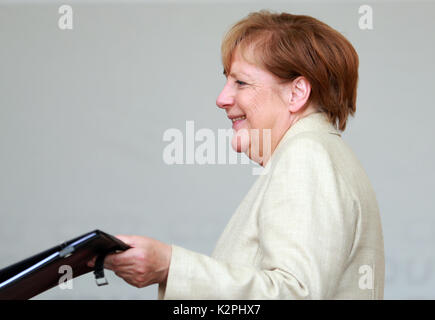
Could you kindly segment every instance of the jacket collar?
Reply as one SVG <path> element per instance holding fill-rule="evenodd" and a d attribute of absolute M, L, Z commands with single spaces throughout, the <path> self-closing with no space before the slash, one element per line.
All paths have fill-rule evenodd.
<path fill-rule="evenodd" d="M 301 133 L 306 132 L 314 132 L 326 134 L 332 134 L 337 135 L 341 137 L 341 132 L 337 129 L 334 126 L 328 119 L 327 115 L 323 112 L 319 111 L 310 114 L 300 119 L 296 122 L 289 128 L 281 139 L 274 151 L 272 155 L 276 153 L 280 147 L 286 144 L 286 141 L 288 141 L 293 137 Z"/>
<path fill-rule="evenodd" d="M 335 128 L 333 124 L 329 121 L 327 116 L 323 111 L 319 111 L 310 114 L 300 119 L 291 126 L 285 133 L 278 144 L 271 156 L 271 159 L 267 163 L 265 169 L 269 167 L 273 161 L 280 149 L 286 149 L 282 147 L 293 137 L 301 133 L 306 132 L 315 132 L 323 134 L 332 134 L 337 135 L 341 137 L 341 134 L 339 130 Z"/>
<path fill-rule="evenodd" d="M 342 135 L 339 130 L 335 128 L 333 124 L 329 122 L 327 115 L 323 112 L 319 111 L 310 114 L 300 119 L 290 127 L 284 135 L 282 140 L 287 139 L 296 135 L 303 132 L 321 132 L 333 134 L 340 136 Z"/>

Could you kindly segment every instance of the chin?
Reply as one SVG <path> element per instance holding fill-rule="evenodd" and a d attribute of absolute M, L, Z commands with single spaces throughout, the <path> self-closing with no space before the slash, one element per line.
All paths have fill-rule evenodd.
<path fill-rule="evenodd" d="M 250 144 L 250 135 L 248 130 L 243 128 L 236 131 L 235 131 L 231 142 L 233 150 L 239 153 L 243 152 L 245 153 L 249 150 Z"/>

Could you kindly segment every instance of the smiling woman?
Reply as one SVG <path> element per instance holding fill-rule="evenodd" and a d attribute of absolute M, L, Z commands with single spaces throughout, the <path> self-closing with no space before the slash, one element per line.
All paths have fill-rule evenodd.
<path fill-rule="evenodd" d="M 255 13 L 235 24 L 227 34 L 222 43 L 222 61 L 225 75 L 228 81 L 217 101 L 219 107 L 226 108 L 230 118 L 235 114 L 249 113 L 252 117 L 232 128 L 237 131 L 240 127 L 272 128 L 271 153 L 286 130 L 300 118 L 319 110 L 323 111 L 331 123 L 336 124 L 341 131 L 345 130 L 347 117 L 355 113 L 358 75 L 358 56 L 352 45 L 342 35 L 325 24 L 308 16 L 297 16 L 288 14 L 274 15 L 264 11 Z M 271 154 L 265 154 L 259 163 L 264 166 Z M 254 144 L 253 143 L 241 142 L 247 149 L 238 151 L 253 153 L 246 147 Z M 249 139 L 246 135 L 240 136 L 236 133 L 233 139 Z M 287 103 L 298 100 L 288 111 Z M 260 140 L 260 152 L 264 142 Z M 236 97 L 238 103 L 233 107 Z M 292 116 L 292 112 L 301 114 Z"/>
<path fill-rule="evenodd" d="M 234 135 L 232 145 L 237 152 L 244 152 L 253 160 L 264 167 L 284 133 L 297 119 L 290 114 L 304 108 L 310 96 L 310 83 L 302 76 L 292 83 L 281 79 L 264 69 L 245 60 L 242 53 L 241 48 L 234 50 L 231 62 L 231 70 L 227 77 L 227 83 L 215 102 L 219 107 L 225 109 L 229 118 L 233 120 Z M 304 116 L 315 111 L 313 105 L 307 105 L 300 116 Z M 271 134 L 267 135 L 271 141 L 264 141 L 265 130 L 271 130 Z M 290 110 L 288 105 L 289 99 L 294 102 Z M 254 55 L 252 48 L 249 55 Z M 234 122 L 237 118 L 242 118 L 241 120 Z M 257 130 L 259 134 L 251 134 Z"/>
<path fill-rule="evenodd" d="M 376 197 L 366 173 L 352 151 L 341 138 L 341 131 L 345 129 L 348 116 L 355 114 L 358 73 L 358 56 L 350 42 L 328 25 L 308 16 L 261 11 L 252 13 L 233 26 L 224 39 L 222 46 L 222 58 L 227 81 L 216 101 L 217 106 L 225 111 L 234 129 L 233 147 L 238 152 L 244 152 L 267 170 L 257 180 L 239 206 L 221 236 L 211 257 L 145 237 L 120 236 L 132 249 L 106 257 L 105 265 L 130 284 L 141 287 L 154 283 L 159 283 L 159 299 L 382 299 L 384 284 L 384 252 L 382 230 Z M 263 139 L 263 131 L 270 131 L 269 139 Z M 254 139 L 254 132 L 259 132 L 260 139 Z"/>

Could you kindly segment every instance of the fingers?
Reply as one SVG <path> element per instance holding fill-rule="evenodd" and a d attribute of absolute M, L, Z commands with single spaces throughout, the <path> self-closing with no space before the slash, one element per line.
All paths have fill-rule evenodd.
<path fill-rule="evenodd" d="M 113 270 L 114 266 L 121 264 L 119 262 L 119 261 L 123 261 L 121 258 L 121 260 L 116 257 L 116 256 L 122 254 L 120 253 L 114 253 L 112 254 L 108 254 L 104 259 L 104 268 L 108 269 Z M 95 267 L 95 263 L 97 258 L 96 256 L 89 261 L 87 262 L 87 266 L 92 268 Z"/>
<path fill-rule="evenodd" d="M 127 251 L 119 253 L 114 253 L 106 255 L 104 259 L 104 268 L 112 270 L 116 267 L 128 264 L 129 263 L 125 263 L 125 259 L 124 254 Z M 87 262 L 87 266 L 92 268 L 95 267 L 95 263 L 97 258 L 96 256 L 89 261 Z M 122 257 L 118 256 L 122 255 Z"/>
<path fill-rule="evenodd" d="M 159 281 L 158 274 L 160 274 L 158 270 L 159 266 L 156 267 L 156 263 L 160 263 L 160 259 L 153 254 L 153 249 L 159 249 L 158 242 L 150 238 L 138 236 L 116 235 L 117 238 L 131 247 L 131 248 L 122 252 L 108 254 L 104 260 L 104 268 L 111 270 L 119 277 L 123 278 L 128 283 L 140 288 Z M 86 264 L 90 267 L 95 267 L 96 256 Z"/>
<path fill-rule="evenodd" d="M 96 257 L 93 258 L 89 261 L 87 262 L 87 266 L 93 268 L 95 265 Z"/>
<path fill-rule="evenodd" d="M 139 288 L 147 286 L 154 283 L 160 283 L 165 276 L 163 265 L 169 264 L 170 258 L 170 246 L 164 244 L 153 239 L 141 236 L 134 236 L 118 235 L 115 237 L 132 247 L 122 252 L 108 254 L 104 260 L 104 268 L 111 270 L 119 277 L 123 279 L 128 283 Z M 165 259 L 160 251 L 164 251 L 169 247 L 169 258 Z M 88 266 L 95 266 L 96 257 L 88 262 Z"/>
<path fill-rule="evenodd" d="M 130 255 L 130 250 L 128 250 L 118 253 L 109 254 L 105 257 L 104 262 L 104 268 L 108 269 L 113 270 L 115 266 L 121 266 L 127 264 L 129 264 L 124 261 L 127 259 L 124 259 Z M 132 247 L 133 247 L 134 241 L 131 236 L 115 236 L 119 239 Z M 92 268 L 96 265 L 95 264 L 97 257 L 93 257 L 90 261 L 87 262 L 87 266 Z M 128 255 L 126 257 L 125 255 L 128 251 Z"/>
<path fill-rule="evenodd" d="M 117 238 L 131 247 L 136 247 L 136 245 L 135 236 L 123 235 L 116 235 L 115 237 Z M 105 259 L 104 267 L 108 269 L 113 269 L 113 265 L 114 265 L 113 261 L 113 257 L 109 259 L 109 254 Z M 87 262 L 87 266 L 93 268 L 95 265 L 96 257 L 95 257 L 91 259 L 91 260 Z"/>
<path fill-rule="evenodd" d="M 116 271 L 115 270 L 125 266 L 131 265 L 133 261 L 132 257 L 133 257 L 132 253 L 132 249 L 130 249 L 123 252 L 117 253 L 108 254 L 105 258 L 104 263 L 104 267 L 107 269 Z"/>
<path fill-rule="evenodd" d="M 116 255 L 114 254 L 110 254 L 106 256 L 104 260 L 104 268 L 108 269 L 113 270 L 114 262 L 113 263 L 114 257 L 110 257 L 113 255 Z M 95 257 L 91 259 L 91 260 L 87 262 L 87 266 L 93 268 L 95 267 L 95 264 L 97 257 Z"/>

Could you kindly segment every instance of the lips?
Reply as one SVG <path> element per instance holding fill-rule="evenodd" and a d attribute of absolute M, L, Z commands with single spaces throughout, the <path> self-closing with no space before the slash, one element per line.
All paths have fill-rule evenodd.
<path fill-rule="evenodd" d="M 243 116 L 233 117 L 229 118 L 234 122 L 239 120 L 243 120 L 247 118 L 246 117 L 245 115 L 241 115 Z"/>
<path fill-rule="evenodd" d="M 242 125 L 243 121 L 247 120 L 246 119 L 246 115 L 238 115 L 234 116 L 229 116 L 229 117 L 233 124 L 232 127 L 234 130 L 238 130 Z"/>

